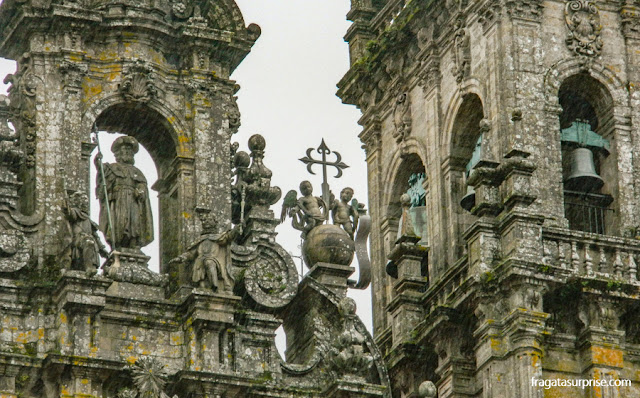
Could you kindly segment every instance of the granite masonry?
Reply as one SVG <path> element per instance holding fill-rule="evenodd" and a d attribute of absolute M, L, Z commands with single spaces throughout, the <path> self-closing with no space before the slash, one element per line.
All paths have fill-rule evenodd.
<path fill-rule="evenodd" d="M 393 397 L 415 397 L 429 390 L 423 382 L 428 379 L 438 387 L 438 398 L 459 397 L 541 398 L 546 397 L 640 397 L 640 286 L 637 273 L 640 243 L 640 0 L 352 0 L 347 18 L 353 22 L 345 37 L 349 44 L 351 67 L 339 84 L 338 96 L 361 109 L 362 139 L 368 162 L 369 206 L 372 218 L 372 254 L 374 333 L 390 375 Z M 630 385 L 542 388 L 531 380 L 631 381 Z"/>
<path fill-rule="evenodd" d="M 97 0 L 4 0 L 0 6 L 0 56 L 18 61 L 17 72 L 4 78 L 11 85 L 8 96 L 0 95 L 0 397 L 168 398 L 293 397 L 392 397 L 389 379 L 379 350 L 355 312 L 355 302 L 345 296 L 353 269 L 349 263 L 310 262 L 311 271 L 300 280 L 290 255 L 275 241 L 275 227 L 279 222 L 269 208 L 282 196 L 279 188 L 271 185 L 268 140 L 257 134 L 249 139 L 247 152 L 231 141 L 241 122 L 235 95 L 239 87 L 229 77 L 261 34 L 256 24 L 246 25 L 234 0 Z M 96 154 L 97 132 L 125 134 L 113 143 L 116 163 L 104 163 Z M 147 181 L 132 157 L 141 144 L 149 151 L 158 172 L 158 181 Z M 149 258 L 139 250 L 155 238 L 160 242 L 160 273 L 148 269 Z M 159 236 L 152 235 L 148 190 L 159 192 Z M 275 347 L 275 331 L 282 325 L 287 337 L 286 358 L 282 358 Z M 100 221 L 88 217 L 88 197 L 98 194 L 101 206 Z M 90 164 L 94 162 L 98 170 L 98 192 L 89 192 Z M 345 207 L 340 223 L 345 228 L 357 215 Z M 348 241 L 354 233 L 332 224 Z M 109 247 L 103 247 L 99 234 L 104 233 Z"/>

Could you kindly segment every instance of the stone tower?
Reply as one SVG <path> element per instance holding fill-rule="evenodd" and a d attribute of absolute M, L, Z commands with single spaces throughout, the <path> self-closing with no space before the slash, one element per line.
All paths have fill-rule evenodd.
<path fill-rule="evenodd" d="M 389 380 L 379 352 L 346 295 L 349 275 L 355 270 L 342 263 L 339 274 L 330 263 L 299 279 L 292 259 L 275 240 L 277 221 L 269 208 L 282 196 L 279 188 L 270 185 L 268 148 L 262 135 L 251 137 L 247 153 L 230 141 L 241 122 L 234 95 L 239 87 L 229 78 L 261 33 L 256 24 L 246 25 L 234 0 L 127 0 L 91 1 L 5 0 L 0 6 L 0 56 L 18 61 L 17 72 L 4 78 L 11 85 L 8 96 L 0 95 L 0 397 L 90 397 L 94 398 L 175 397 L 183 398 L 242 397 L 390 397 Z M 92 132 L 124 133 L 112 146 L 117 162 L 109 164 L 96 157 L 101 207 L 100 226 L 88 218 L 90 162 L 96 146 Z M 148 185 L 159 193 L 160 274 L 147 269 L 147 258 L 139 249 L 151 241 Z M 147 181 L 132 159 L 140 144 L 147 148 L 158 170 L 158 181 Z M 275 330 L 282 325 L 287 335 L 287 359 L 281 358 L 274 344 Z M 99 230 L 104 233 L 111 252 L 100 244 Z"/>
<path fill-rule="evenodd" d="M 354 22 L 344 38 L 349 42 L 351 68 L 337 86 L 343 102 L 359 106 L 369 173 L 369 204 L 372 216 L 374 334 L 388 366 L 394 397 L 415 397 L 423 379 L 435 381 L 441 397 L 627 397 L 640 395 L 639 283 L 637 279 L 640 215 L 640 3 L 636 0 L 607 1 L 573 0 L 423 0 L 353 0 L 348 19 Z M 631 380 L 631 386 L 543 387 L 532 384 L 532 379 L 575 381 L 583 379 L 602 381 Z"/>

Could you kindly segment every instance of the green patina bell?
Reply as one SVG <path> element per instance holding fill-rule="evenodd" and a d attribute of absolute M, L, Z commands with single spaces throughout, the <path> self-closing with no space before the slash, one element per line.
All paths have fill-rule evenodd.
<path fill-rule="evenodd" d="M 591 192 L 599 190 L 604 184 L 604 180 L 597 174 L 592 151 L 587 148 L 575 148 L 570 154 L 570 174 L 566 179 L 564 183 L 566 189 L 574 191 L 587 192 Z"/>

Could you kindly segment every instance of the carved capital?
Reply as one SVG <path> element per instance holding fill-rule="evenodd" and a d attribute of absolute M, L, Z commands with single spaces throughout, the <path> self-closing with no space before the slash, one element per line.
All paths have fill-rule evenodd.
<path fill-rule="evenodd" d="M 592 57 L 600 55 L 603 44 L 601 36 L 602 26 L 600 20 L 600 15 L 599 10 L 594 1 L 588 0 L 570 0 L 565 7 L 565 19 L 569 32 L 566 39 L 566 43 L 568 47 L 575 55 Z"/>
<path fill-rule="evenodd" d="M 489 0 L 478 12 L 479 16 L 479 21 L 482 25 L 485 32 L 499 20 L 503 10 L 499 0 Z"/>
<path fill-rule="evenodd" d="M 82 85 L 82 80 L 84 76 L 88 73 L 88 66 L 85 64 L 80 64 L 67 61 L 63 61 L 60 66 L 59 69 L 62 76 L 63 86 L 66 88 L 74 88 L 79 89 Z"/>

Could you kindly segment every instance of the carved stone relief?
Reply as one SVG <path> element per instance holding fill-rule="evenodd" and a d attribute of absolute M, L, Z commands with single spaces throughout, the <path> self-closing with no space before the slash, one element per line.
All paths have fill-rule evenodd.
<path fill-rule="evenodd" d="M 458 83 L 460 83 L 469 76 L 471 62 L 470 41 L 469 36 L 466 30 L 464 19 L 460 17 L 455 21 L 454 36 L 454 50 L 453 48 L 454 66 L 453 73 Z"/>
<path fill-rule="evenodd" d="M 411 134 L 411 125 L 412 121 L 411 116 L 411 107 L 410 98 L 407 92 L 401 92 L 396 98 L 393 116 L 394 116 L 394 127 L 393 136 L 398 143 L 404 141 Z"/>
<path fill-rule="evenodd" d="M 569 33 L 566 40 L 567 46 L 575 55 L 590 56 L 596 56 L 600 54 L 603 44 L 601 36 L 602 26 L 600 22 L 600 14 L 595 2 L 588 0 L 571 0 L 566 4 L 565 11 L 565 18 Z"/>
<path fill-rule="evenodd" d="M 144 61 L 136 60 L 131 64 L 123 68 L 123 77 L 119 89 L 125 100 L 132 102 L 147 102 L 157 96 L 157 90 L 153 81 L 153 71 Z"/>

